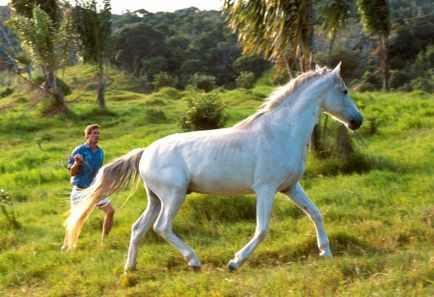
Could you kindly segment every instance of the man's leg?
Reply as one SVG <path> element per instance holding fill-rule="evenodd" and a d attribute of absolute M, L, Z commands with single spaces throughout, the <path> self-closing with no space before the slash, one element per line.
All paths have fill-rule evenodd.
<path fill-rule="evenodd" d="M 102 239 L 103 239 L 108 236 L 112 227 L 113 223 L 113 219 L 115 210 L 114 209 L 111 204 L 112 203 L 109 203 L 99 207 L 103 212 L 104 210 L 105 215 L 102 228 Z"/>

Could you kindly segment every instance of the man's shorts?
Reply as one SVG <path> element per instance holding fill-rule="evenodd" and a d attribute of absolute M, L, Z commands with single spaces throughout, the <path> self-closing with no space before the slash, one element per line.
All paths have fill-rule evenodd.
<path fill-rule="evenodd" d="M 70 195 L 71 205 L 72 208 L 76 206 L 82 198 L 82 193 L 80 193 L 80 189 L 81 191 L 82 189 L 74 185 L 73 187 Z M 105 197 L 96 204 L 98 208 L 99 207 L 102 207 L 110 203 L 112 201 L 107 197 Z"/>

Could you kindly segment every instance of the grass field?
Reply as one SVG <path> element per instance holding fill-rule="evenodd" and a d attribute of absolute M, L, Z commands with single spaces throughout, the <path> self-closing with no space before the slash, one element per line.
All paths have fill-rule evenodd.
<path fill-rule="evenodd" d="M 150 95 L 133 92 L 141 87 L 119 73 L 112 72 L 114 83 L 109 86 L 107 95 L 109 112 L 102 112 L 95 108 L 96 92 L 82 83 L 92 75 L 88 68 L 74 67 L 66 70 L 65 79 L 75 90 L 68 105 L 75 115 L 70 117 L 44 117 L 40 115 L 41 104 L 32 109 L 28 108 L 32 97 L 24 88 L 0 100 L 0 186 L 11 195 L 13 206 L 0 202 L 0 265 L 0 296 L 434 296 L 434 96 L 423 93 L 359 93 L 351 95 L 364 113 L 365 123 L 359 132 L 366 146 L 356 141 L 358 153 L 363 162 L 353 170 L 342 170 L 342 160 L 309 157 L 306 176 L 301 180 L 305 190 L 322 211 L 334 254 L 332 259 L 319 259 L 314 228 L 309 219 L 291 202 L 279 193 L 274 204 L 269 235 L 238 272 L 227 273 L 226 263 L 252 237 L 255 226 L 255 196 L 219 197 L 195 194 L 189 195 L 175 221 L 174 231 L 195 249 L 203 264 L 203 273 L 190 272 L 181 254 L 151 231 L 147 234 L 139 252 L 137 272 L 124 274 L 123 267 L 128 247 L 131 225 L 146 207 L 146 197 L 141 187 L 121 209 L 129 192 L 123 192 L 112 200 L 116 209 L 114 228 L 106 244 L 99 243 L 102 212 L 96 211 L 86 224 L 77 249 L 71 253 L 60 253 L 63 236 L 62 224 L 69 207 L 69 179 L 66 163 L 69 154 L 76 145 L 84 141 L 82 129 L 89 123 L 98 122 L 103 126 L 101 144 L 105 151 L 106 162 L 137 147 L 143 147 L 166 135 L 180 131 L 178 123 L 186 107 L 185 98 L 189 92 L 166 89 Z M 230 126 L 253 112 L 273 88 L 261 82 L 252 90 L 213 91 L 225 102 Z M 19 228 L 12 223 L 12 213 L 19 224 Z"/>

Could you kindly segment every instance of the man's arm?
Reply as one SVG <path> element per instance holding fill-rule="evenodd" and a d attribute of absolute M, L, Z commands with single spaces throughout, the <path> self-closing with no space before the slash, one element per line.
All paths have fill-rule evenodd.
<path fill-rule="evenodd" d="M 70 168 L 70 175 L 73 176 L 77 175 L 80 169 L 82 161 L 83 161 L 83 157 L 79 154 L 75 155 L 74 156 L 74 162 L 72 166 Z"/>

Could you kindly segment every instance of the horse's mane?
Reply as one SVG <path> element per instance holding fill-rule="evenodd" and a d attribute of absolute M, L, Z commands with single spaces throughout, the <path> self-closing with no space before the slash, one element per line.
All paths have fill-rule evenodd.
<path fill-rule="evenodd" d="M 271 110 L 278 106 L 288 96 L 292 94 L 301 86 L 305 84 L 312 79 L 320 76 L 330 71 L 329 67 L 324 67 L 317 71 L 312 70 L 301 74 L 287 83 L 287 84 L 279 88 L 275 91 L 268 97 L 264 101 L 264 102 L 255 113 L 243 120 L 236 124 L 235 127 L 240 127 L 245 126 L 252 122 L 261 115 L 267 111 Z"/>

